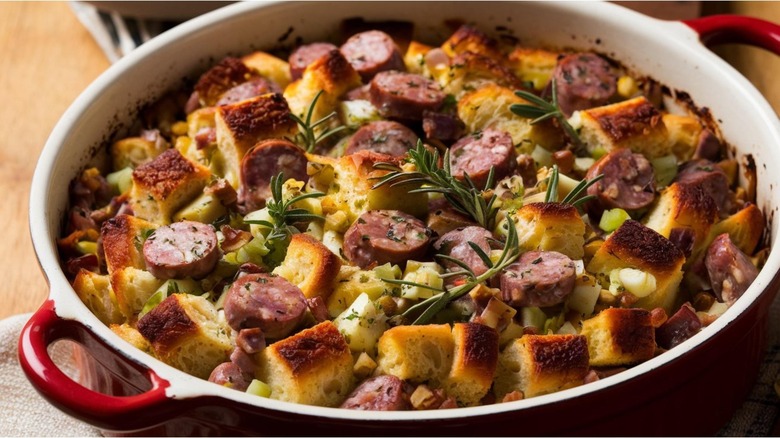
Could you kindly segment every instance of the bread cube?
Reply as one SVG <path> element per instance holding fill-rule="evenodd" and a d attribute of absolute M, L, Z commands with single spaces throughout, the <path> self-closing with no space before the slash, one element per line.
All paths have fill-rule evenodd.
<path fill-rule="evenodd" d="M 211 159 L 220 162 L 211 164 L 222 171 L 214 171 L 229 181 L 234 188 L 238 188 L 241 160 L 250 148 L 262 139 L 292 137 L 297 133 L 297 125 L 290 117 L 291 112 L 287 102 L 280 94 L 271 93 L 218 107 L 215 118 L 218 153 Z"/>
<path fill-rule="evenodd" d="M 656 348 L 655 337 L 655 330 L 652 324 L 650 312 L 644 309 L 630 308 L 608 308 L 603 310 L 596 316 L 584 321 L 581 333 L 587 340 L 591 366 L 630 366 L 650 359 L 654 356 Z"/>
<path fill-rule="evenodd" d="M 439 386 L 449 374 L 453 362 L 454 342 L 449 324 L 439 325 L 403 325 L 394 327 L 386 331 L 379 340 L 377 361 L 379 374 L 391 374 L 401 379 L 416 383 L 430 382 L 434 386 Z"/>
<path fill-rule="evenodd" d="M 442 387 L 449 396 L 453 396 L 461 404 L 467 406 L 478 405 L 480 401 L 489 391 L 492 385 L 497 363 L 499 346 L 498 341 L 499 337 L 497 331 L 489 326 L 477 323 L 455 323 L 452 329 L 452 335 L 454 342 L 454 349 L 452 366 L 447 376 L 442 383 Z"/>
<path fill-rule="evenodd" d="M 201 75 L 194 87 L 195 91 L 197 91 L 199 100 L 202 106 L 214 106 L 223 94 L 231 88 L 250 80 L 255 75 L 240 59 L 232 57 L 226 57 L 212 67 Z"/>
<path fill-rule="evenodd" d="M 671 154 L 672 149 L 667 130 L 660 112 L 643 95 L 632 99 L 604 106 L 589 109 L 578 112 L 580 126 L 579 136 L 591 153 L 600 150 L 610 151 L 621 148 L 630 148 L 633 152 L 643 154 L 648 160 Z"/>
<path fill-rule="evenodd" d="M 112 144 L 110 148 L 110 152 L 113 166 L 113 169 L 118 170 L 128 167 L 135 168 L 140 165 L 152 160 L 163 152 L 168 147 L 167 142 L 157 142 L 146 139 L 142 137 L 129 137 L 117 141 Z"/>
<path fill-rule="evenodd" d="M 151 346 L 147 340 L 140 333 L 137 329 L 126 323 L 121 324 L 111 324 L 110 329 L 124 340 L 131 344 L 134 347 L 148 354 L 152 354 Z"/>
<path fill-rule="evenodd" d="M 139 269 L 145 269 L 146 265 L 142 251 L 145 240 L 158 226 L 148 221 L 135 216 L 120 214 L 104 222 L 101 227 L 102 246 L 104 251 L 104 256 L 109 274 L 128 267 Z"/>
<path fill-rule="evenodd" d="M 678 228 L 687 228 L 694 232 L 693 253 L 700 251 L 707 244 L 707 240 L 711 227 L 718 219 L 718 208 L 712 197 L 699 185 L 673 183 L 662 191 L 643 220 L 644 225 L 657 232 L 668 239 L 673 229 Z"/>
<path fill-rule="evenodd" d="M 537 48 L 527 48 L 518 46 L 507 55 L 507 61 L 508 65 L 515 75 L 519 77 L 521 81 L 533 83 L 534 89 L 538 91 L 543 90 L 549 82 L 556 65 L 560 53 Z"/>
<path fill-rule="evenodd" d="M 77 295 L 90 311 L 102 322 L 107 325 L 123 323 L 125 319 L 119 309 L 115 295 L 111 288 L 108 275 L 101 275 L 97 273 L 83 269 L 80 269 L 73 282 L 72 286 Z"/>
<path fill-rule="evenodd" d="M 440 75 L 438 79 L 440 84 L 445 92 L 453 95 L 459 100 L 467 94 L 482 87 L 494 85 L 505 87 L 511 90 L 522 89 L 522 83 L 512 72 L 499 61 L 489 57 L 472 52 L 463 52 L 451 60 L 449 71 L 445 74 Z"/>
<path fill-rule="evenodd" d="M 679 161 L 687 161 L 691 159 L 698 145 L 700 136 L 704 128 L 700 122 L 696 117 L 688 115 L 668 114 L 662 116 L 663 122 L 667 129 L 672 153 L 676 156 Z"/>
<path fill-rule="evenodd" d="M 324 301 L 328 299 L 335 286 L 336 279 L 341 267 L 341 259 L 330 251 L 324 244 L 310 235 L 301 233 L 292 236 L 285 258 L 282 262 L 273 272 L 299 287 L 306 298 L 321 296 Z"/>
<path fill-rule="evenodd" d="M 588 272 L 608 277 L 611 271 L 615 269 L 632 268 L 654 275 L 656 282 L 656 290 L 645 297 L 638 300 L 633 306 L 651 310 L 657 307 L 663 308 L 670 315 L 676 303 L 679 288 L 679 284 L 682 278 L 682 267 L 685 261 L 683 253 L 670 241 L 651 229 L 633 220 L 627 220 L 605 240 L 596 252 L 586 268 Z"/>
<path fill-rule="evenodd" d="M 510 105 L 526 103 L 523 99 L 515 95 L 512 89 L 494 84 L 487 84 L 475 91 L 467 93 L 458 101 L 457 108 L 459 118 L 463 121 L 469 131 L 479 131 L 488 128 L 492 128 L 504 131 L 510 134 L 518 153 L 530 154 L 537 144 L 549 150 L 556 150 L 563 146 L 563 137 L 561 131 L 553 126 L 550 121 L 541 122 L 532 125 L 529 119 L 518 116 L 510 111 Z"/>
<path fill-rule="evenodd" d="M 122 313 L 127 319 L 131 319 L 142 310 L 144 305 L 163 283 L 163 280 L 158 279 L 149 272 L 130 266 L 114 271 L 110 276 L 110 281 L 111 287 L 114 291 L 119 308 Z"/>
<path fill-rule="evenodd" d="M 732 242 L 743 252 L 747 255 L 753 254 L 760 240 L 765 228 L 764 219 L 762 212 L 756 205 L 751 203 L 746 206 L 737 212 L 717 223 L 711 228 L 707 241 L 703 248 L 706 249 L 717 236 L 724 233 L 728 233 Z"/>
<path fill-rule="evenodd" d="M 229 360 L 233 347 L 228 334 L 230 329 L 219 320 L 217 310 L 211 302 L 200 296 L 178 293 L 168 297 L 138 320 L 137 329 L 150 344 L 155 356 L 164 362 L 187 373 L 200 378 L 207 379 L 214 368 L 218 365 Z"/>
<path fill-rule="evenodd" d="M 515 391 L 521 391 L 526 398 L 555 392 L 582 385 L 589 370 L 589 360 L 588 345 L 584 336 L 571 334 L 552 334 L 548 335 L 525 335 L 510 342 L 504 349 L 499 356 L 494 386 L 494 390 L 497 400 L 503 399 L 505 395 Z"/>
<path fill-rule="evenodd" d="M 241 60 L 248 68 L 263 77 L 270 79 L 283 89 L 291 82 L 291 78 L 289 65 L 286 61 L 268 53 L 260 51 L 256 51 L 242 57 Z"/>
<path fill-rule="evenodd" d="M 480 30 L 474 27 L 466 25 L 461 25 L 441 46 L 442 50 L 451 57 L 468 52 L 477 54 L 498 60 L 502 60 L 502 55 L 499 49 L 497 40 L 493 39 Z"/>
<path fill-rule="evenodd" d="M 256 374 L 257 378 L 271 386 L 271 398 L 279 400 L 302 404 L 334 407 L 339 405 L 352 390 L 354 383 L 352 354 L 343 337 L 332 322 L 327 321 L 276 342 L 265 348 L 261 353 L 260 366 Z"/>
<path fill-rule="evenodd" d="M 524 251 L 540 250 L 545 251 L 557 251 L 574 260 L 582 259 L 584 255 L 583 249 L 585 232 L 585 225 L 576 208 L 570 204 L 538 202 L 524 205 L 514 213 L 508 215 L 515 223 L 520 248 Z M 501 234 L 505 234 L 507 223 L 503 222 L 499 225 Z"/>
<path fill-rule="evenodd" d="M 426 64 L 425 57 L 426 55 L 433 47 L 414 40 L 410 42 L 404 55 L 404 61 L 407 71 L 425 76 L 428 76 L 427 72 L 428 68 Z"/>
<path fill-rule="evenodd" d="M 199 195 L 208 182 L 211 174 L 207 168 L 184 157 L 175 149 L 169 149 L 151 161 L 136 168 L 133 172 L 133 187 L 130 193 L 130 203 L 136 216 L 155 223 L 170 224 L 174 213 Z"/>

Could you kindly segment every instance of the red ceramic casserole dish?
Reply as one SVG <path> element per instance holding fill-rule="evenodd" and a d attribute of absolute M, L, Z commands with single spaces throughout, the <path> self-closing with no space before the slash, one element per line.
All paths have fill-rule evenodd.
<path fill-rule="evenodd" d="M 450 4 L 431 2 L 387 3 L 260 3 L 235 4 L 188 22 L 146 44 L 110 68 L 77 99 L 55 127 L 40 158 L 31 190 L 30 228 L 39 261 L 51 287 L 50 296 L 26 326 L 19 341 L 20 363 L 36 389 L 56 407 L 111 434 L 176 435 L 206 434 L 317 435 L 701 435 L 714 434 L 742 403 L 756 376 L 765 348 L 768 309 L 780 285 L 780 254 L 777 249 L 778 225 L 773 219 L 780 206 L 780 173 L 772 171 L 772 163 L 780 162 L 780 122 L 770 106 L 748 81 L 704 46 L 708 43 L 738 42 L 752 44 L 780 53 L 780 27 L 760 20 L 726 16 L 665 23 L 607 3 L 469 2 Z M 755 170 L 757 203 L 767 217 L 768 226 L 765 238 L 772 248 L 762 272 L 742 298 L 714 323 L 678 347 L 634 368 L 594 383 L 548 395 L 502 404 L 450 410 L 372 413 L 299 405 L 250 396 L 197 379 L 137 351 L 107 328 L 80 302 L 61 269 L 55 243 L 67 202 L 67 183 L 88 163 L 105 159 L 102 146 L 131 124 L 139 108 L 223 56 L 276 45 L 280 37 L 308 41 L 330 39 L 344 18 L 413 21 L 419 40 L 442 41 L 449 31 L 443 23 L 456 18 L 486 29 L 506 28 L 524 42 L 599 51 L 668 86 L 673 96 L 684 97 L 712 114 L 743 169 Z M 78 384 L 59 371 L 48 355 L 47 346 L 61 339 L 73 340 L 83 347 L 78 357 L 85 378 Z"/>

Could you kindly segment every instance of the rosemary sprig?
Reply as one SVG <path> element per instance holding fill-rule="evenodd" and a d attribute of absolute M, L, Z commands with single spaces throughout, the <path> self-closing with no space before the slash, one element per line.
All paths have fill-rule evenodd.
<path fill-rule="evenodd" d="M 335 110 L 312 124 L 312 120 L 316 104 L 324 90 L 320 90 L 315 96 L 306 113 L 305 120 L 292 113 L 288 116 L 299 125 L 301 132 L 296 135 L 296 142 L 303 145 L 306 152 L 312 152 L 317 144 L 323 140 L 347 128 L 344 124 L 334 128 L 325 128 L 317 135 L 317 128 L 330 121 L 337 114 Z"/>
<path fill-rule="evenodd" d="M 443 255 L 437 255 L 437 257 L 455 262 L 461 268 L 444 274 L 438 274 L 443 278 L 462 275 L 466 277 L 466 281 L 462 284 L 451 288 L 436 288 L 426 285 L 403 280 L 385 279 L 383 280 L 390 283 L 420 287 L 440 292 L 435 295 L 411 307 L 401 315 L 409 319 L 419 312 L 423 312 L 411 324 L 415 325 L 426 324 L 438 313 L 445 308 L 448 304 L 464 295 L 481 283 L 486 281 L 503 270 L 517 259 L 520 253 L 517 233 L 514 222 L 510 220 L 508 224 L 508 233 L 504 247 L 498 260 L 494 263 L 486 253 L 475 243 L 470 242 L 471 247 L 488 267 L 487 271 L 477 276 L 470 267 L 459 260 Z"/>
<path fill-rule="evenodd" d="M 282 188 L 285 180 L 283 171 L 278 174 L 271 177 L 270 186 L 272 194 L 272 199 L 267 202 L 266 206 L 272 221 L 260 220 L 243 220 L 247 224 L 256 224 L 265 226 L 272 229 L 266 238 L 268 240 L 284 240 L 291 236 L 294 232 L 292 225 L 297 222 L 309 220 L 325 219 L 320 215 L 311 213 L 304 209 L 300 208 L 291 208 L 292 205 L 304 199 L 321 197 L 326 193 L 314 192 L 302 194 L 285 201 L 283 197 Z"/>
<path fill-rule="evenodd" d="M 441 166 L 438 151 L 430 151 L 423 146 L 422 141 L 418 140 L 417 146 L 409 151 L 408 161 L 415 165 L 417 170 L 413 172 L 405 172 L 398 166 L 391 163 L 378 163 L 373 166 L 378 169 L 391 171 L 379 179 L 373 187 L 375 189 L 387 184 L 392 187 L 404 184 L 423 184 L 419 188 L 411 190 L 408 193 L 441 193 L 457 211 L 472 218 L 479 224 L 487 229 L 493 229 L 498 208 L 495 204 L 497 196 L 490 191 L 494 181 L 494 173 L 492 168 L 484 188 L 477 188 L 471 179 L 466 175 L 464 183 L 453 177 L 450 166 L 449 150 L 444 153 Z"/>
<path fill-rule="evenodd" d="M 582 150 L 584 147 L 580 138 L 576 131 L 569 123 L 567 118 L 563 113 L 558 103 L 556 81 L 553 77 L 551 87 L 551 101 L 548 101 L 530 92 L 522 90 L 516 90 L 514 94 L 530 103 L 528 104 L 514 104 L 510 106 L 510 111 L 519 116 L 532 119 L 530 123 L 534 124 L 551 118 L 555 118 L 572 142 L 577 150 Z"/>
<path fill-rule="evenodd" d="M 560 203 L 569 204 L 578 207 L 596 197 L 592 195 L 580 196 L 592 185 L 604 177 L 602 173 L 589 180 L 585 179 L 581 180 L 564 198 Z M 552 169 L 548 178 L 548 183 L 545 196 L 545 202 L 557 202 L 558 196 L 557 190 L 559 178 L 559 170 L 557 165 L 553 165 Z"/>

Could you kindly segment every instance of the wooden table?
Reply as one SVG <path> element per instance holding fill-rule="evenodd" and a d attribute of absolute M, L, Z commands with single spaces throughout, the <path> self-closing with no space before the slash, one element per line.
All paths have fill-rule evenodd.
<path fill-rule="evenodd" d="M 47 297 L 47 284 L 38 267 L 30 241 L 28 226 L 28 206 L 29 186 L 39 153 L 57 120 L 82 90 L 108 67 L 109 63 L 88 32 L 75 17 L 66 3 L 0 3 L 0 64 L 2 71 L 0 78 L 0 123 L 2 138 L 0 145 L 0 206 L 0 241 L 4 244 L 0 254 L 0 268 L 3 278 L 0 294 L 0 320 L 13 314 L 34 311 Z M 780 81 L 775 80 L 780 68 L 780 58 L 757 49 L 727 47 L 720 53 L 736 65 L 768 98 L 776 110 L 780 110 Z M 741 2 L 718 5 L 718 12 L 738 12 L 780 22 L 780 3 Z M 714 5 L 705 5 L 705 11 Z"/>

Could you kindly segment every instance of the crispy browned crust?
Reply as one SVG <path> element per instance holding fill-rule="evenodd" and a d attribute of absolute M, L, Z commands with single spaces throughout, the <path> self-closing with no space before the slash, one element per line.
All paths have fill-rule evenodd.
<path fill-rule="evenodd" d="M 655 332 L 652 325 L 650 312 L 648 310 L 636 308 L 609 308 L 602 311 L 599 317 L 604 317 L 609 327 L 611 333 L 614 346 L 624 353 L 640 360 L 646 360 L 653 357 L 655 350 Z"/>
<path fill-rule="evenodd" d="M 685 259 L 683 253 L 670 241 L 651 229 L 634 220 L 626 220 L 604 243 L 599 251 L 607 251 L 616 257 L 629 263 L 659 271 L 675 271 L 679 269 L 680 261 Z"/>
<path fill-rule="evenodd" d="M 450 56 L 457 54 L 468 52 L 476 53 L 496 59 L 499 59 L 501 55 L 498 46 L 498 42 L 487 35 L 478 29 L 467 25 L 462 25 L 445 41 L 442 47 Z"/>
<path fill-rule="evenodd" d="M 286 132 L 295 128 L 296 124 L 290 117 L 290 110 L 285 99 L 278 93 L 267 94 L 228 105 L 220 106 L 217 111 L 232 134 L 236 142 L 240 143 L 257 141 L 262 138 L 267 138 L 271 134 L 277 132 Z"/>
<path fill-rule="evenodd" d="M 589 369 L 589 356 L 586 336 L 580 335 L 524 335 L 523 340 L 533 362 L 533 374 L 540 376 L 569 375 L 583 378 Z"/>
<path fill-rule="evenodd" d="M 492 380 L 497 364 L 499 350 L 498 345 L 498 334 L 496 330 L 488 326 L 477 323 L 456 323 L 452 332 L 457 346 L 453 364 L 453 372 L 459 369 L 466 370 L 468 374 L 479 380 Z"/>
<path fill-rule="evenodd" d="M 351 163 L 360 179 L 369 180 L 372 178 L 380 177 L 388 173 L 388 171 L 375 169 L 374 165 L 378 163 L 388 163 L 399 166 L 403 163 L 403 157 L 396 157 L 368 150 L 362 150 L 342 158 L 345 163 Z"/>
<path fill-rule="evenodd" d="M 701 185 L 673 183 L 667 190 L 674 190 L 675 196 L 677 198 L 679 207 L 676 213 L 678 215 L 684 211 L 695 212 L 695 216 L 702 225 L 708 227 L 717 220 L 718 214 L 718 207 L 713 199 Z"/>
<path fill-rule="evenodd" d="M 161 303 L 138 320 L 137 328 L 143 337 L 147 339 L 157 353 L 162 354 L 173 349 L 186 337 L 196 335 L 199 329 L 197 323 L 191 319 L 180 302 L 178 293 L 165 298 Z"/>
<path fill-rule="evenodd" d="M 198 93 L 201 103 L 205 106 L 213 106 L 219 99 L 221 95 L 231 88 L 249 80 L 254 74 L 240 59 L 229 57 L 224 59 L 206 72 L 200 77 L 194 88 Z"/>
<path fill-rule="evenodd" d="M 522 82 L 506 67 L 500 64 L 495 60 L 487 56 L 478 53 L 470 52 L 465 52 L 457 55 L 452 61 L 452 67 L 463 69 L 468 75 L 475 75 L 479 77 L 486 76 L 492 78 L 499 86 L 515 89 L 523 88 Z"/>
<path fill-rule="evenodd" d="M 332 291 L 342 264 L 340 259 L 321 242 L 309 234 L 299 233 L 292 236 L 288 251 L 288 257 L 292 257 L 292 260 L 310 260 L 312 264 L 306 264 L 306 269 L 311 268 L 306 274 L 307 280 L 299 286 L 307 298 L 319 296 L 326 300 Z"/>
<path fill-rule="evenodd" d="M 622 103 L 622 110 L 617 112 L 612 110 L 609 106 L 591 109 L 586 111 L 596 120 L 597 120 L 603 131 L 607 135 L 616 143 L 628 138 L 635 137 L 644 134 L 648 131 L 648 126 L 652 131 L 658 125 L 663 123 L 661 114 L 646 98 L 638 98 L 633 100 Z"/>
<path fill-rule="evenodd" d="M 133 179 L 135 183 L 142 187 L 157 200 L 163 200 L 167 198 L 180 187 L 183 181 L 189 179 L 191 175 L 201 173 L 201 169 L 198 169 L 191 161 L 187 159 L 176 149 L 168 149 L 153 160 L 138 167 L 133 171 Z"/>
<path fill-rule="evenodd" d="M 145 268 L 142 252 L 143 239 L 142 235 L 144 231 L 156 228 L 154 224 L 133 216 L 122 214 L 114 217 L 104 222 L 101 227 L 101 239 L 108 272 L 111 273 L 124 267 L 132 266 L 141 269 Z"/>
<path fill-rule="evenodd" d="M 517 212 L 522 215 L 524 210 L 536 215 L 543 216 L 546 218 L 555 218 L 575 220 L 580 218 L 576 208 L 574 205 L 555 202 L 537 202 L 523 205 Z"/>
<path fill-rule="evenodd" d="M 321 86 L 325 93 L 334 96 L 339 96 L 350 89 L 361 85 L 361 77 L 339 50 L 333 50 L 333 51 L 311 63 L 306 69 L 304 75 L 317 75 Z"/>
<path fill-rule="evenodd" d="M 296 378 L 313 372 L 317 372 L 322 368 L 322 364 L 339 361 L 342 356 L 351 354 L 348 346 L 336 327 L 331 321 L 325 321 L 315 326 L 302 331 L 294 335 L 279 341 L 269 346 L 277 357 L 282 360 L 290 372 L 292 378 Z"/>

